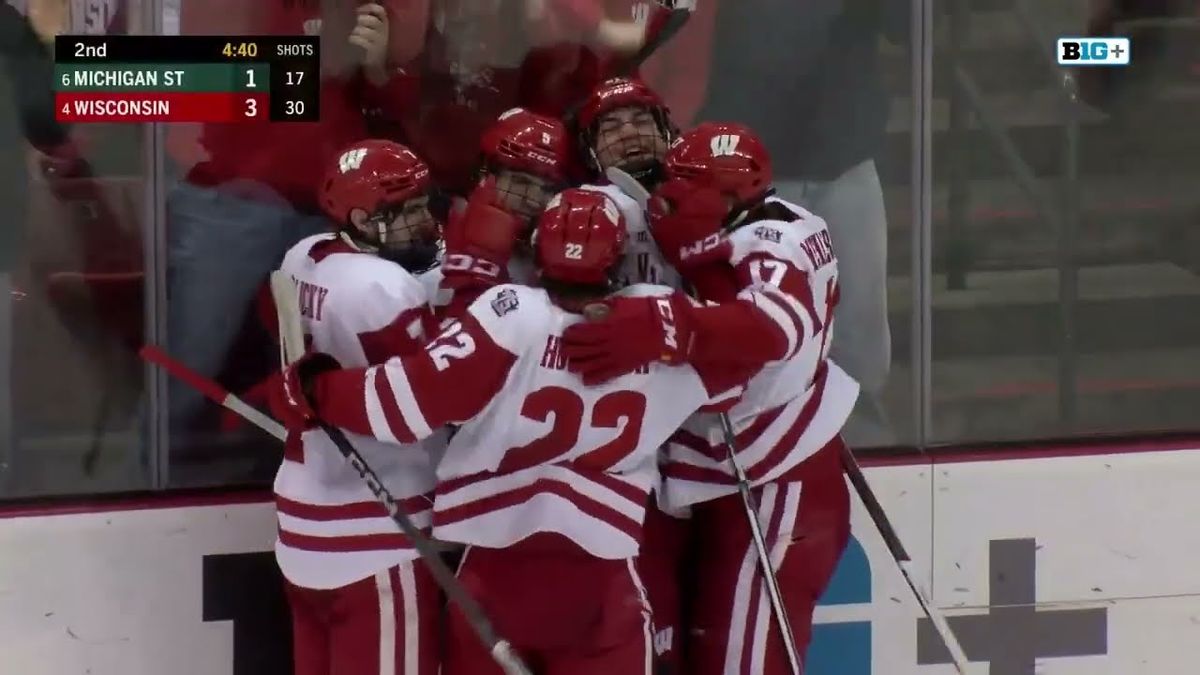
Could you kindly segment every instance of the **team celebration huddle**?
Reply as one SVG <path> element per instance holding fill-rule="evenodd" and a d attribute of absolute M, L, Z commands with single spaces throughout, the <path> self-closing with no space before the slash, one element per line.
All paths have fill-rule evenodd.
<path fill-rule="evenodd" d="M 286 366 L 271 388 L 271 410 L 289 429 L 285 457 L 275 481 L 280 531 L 276 551 L 292 605 L 296 673 L 483 674 L 781 674 L 802 672 L 813 612 L 848 541 L 850 512 L 840 431 L 855 402 L 859 386 L 828 357 L 838 290 L 837 258 L 823 219 L 773 195 L 771 159 L 752 129 L 713 121 L 680 132 L 656 93 L 635 77 L 618 77 L 601 82 L 567 123 L 517 108 L 503 114 L 483 136 L 478 184 L 467 198 L 443 202 L 421 157 L 397 142 L 370 139 L 345 149 L 329 168 L 318 195 L 332 230 L 303 240 L 288 252 L 273 285 Z"/>

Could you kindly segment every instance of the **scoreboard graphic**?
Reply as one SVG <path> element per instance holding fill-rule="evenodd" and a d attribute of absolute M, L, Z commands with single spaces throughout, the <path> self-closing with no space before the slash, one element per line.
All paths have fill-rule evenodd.
<path fill-rule="evenodd" d="M 54 81 L 57 120 L 64 122 L 312 122 L 319 120 L 319 83 L 320 69 L 319 36 L 56 36 Z"/>

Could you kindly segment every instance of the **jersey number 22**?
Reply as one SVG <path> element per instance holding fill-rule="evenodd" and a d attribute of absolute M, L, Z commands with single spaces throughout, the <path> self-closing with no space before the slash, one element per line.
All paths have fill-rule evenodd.
<path fill-rule="evenodd" d="M 522 403 L 521 416 L 543 423 L 552 421 L 552 426 L 548 433 L 522 446 L 510 449 L 499 467 L 500 472 L 511 472 L 538 465 L 551 463 L 567 455 L 577 446 L 585 417 L 585 403 L 579 395 L 567 388 L 556 386 L 547 386 L 530 393 Z M 592 428 L 619 429 L 618 435 L 611 440 L 571 460 L 572 466 L 593 471 L 606 471 L 637 450 L 648 399 L 643 394 L 633 391 L 623 390 L 608 393 L 598 399 L 592 407 L 588 423 Z"/>

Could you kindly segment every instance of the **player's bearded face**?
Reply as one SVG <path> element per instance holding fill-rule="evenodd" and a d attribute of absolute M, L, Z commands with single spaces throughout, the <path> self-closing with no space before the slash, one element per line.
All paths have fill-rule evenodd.
<path fill-rule="evenodd" d="M 647 170 L 661 162 L 667 152 L 667 141 L 655 115 L 651 110 L 641 107 L 626 107 L 613 110 L 601 117 L 597 123 L 594 148 L 597 160 L 602 170 L 617 167 L 634 174 Z"/>
<path fill-rule="evenodd" d="M 411 271 L 419 271 L 431 265 L 436 254 L 440 234 L 438 224 L 431 211 L 429 197 L 421 195 L 398 204 L 385 206 L 366 219 L 358 228 L 363 238 L 377 246 L 381 256 L 393 260 Z"/>
<path fill-rule="evenodd" d="M 540 214 L 559 187 L 547 179 L 524 172 L 505 170 L 501 170 L 496 175 L 496 192 L 501 202 L 501 206 L 510 212 L 531 221 Z"/>

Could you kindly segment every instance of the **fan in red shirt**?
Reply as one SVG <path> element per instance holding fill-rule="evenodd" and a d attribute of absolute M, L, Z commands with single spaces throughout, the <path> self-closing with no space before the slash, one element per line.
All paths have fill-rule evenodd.
<path fill-rule="evenodd" d="M 321 72 L 306 75 L 321 78 L 320 122 L 172 125 L 168 145 L 182 178 L 167 195 L 168 243 L 169 345 L 174 353 L 205 376 L 216 376 L 221 370 L 262 281 L 279 262 L 284 251 L 304 236 L 322 231 L 324 224 L 314 200 L 323 170 L 341 148 L 368 135 L 363 109 L 380 101 L 402 103 L 403 78 L 389 78 L 390 65 L 411 59 L 427 20 L 419 5 L 402 0 L 386 0 L 358 5 L 310 0 L 181 0 L 177 28 L 185 34 L 318 34 L 323 37 Z M 198 395 L 174 383 L 169 393 L 172 425 L 175 432 L 194 428 L 203 404 Z M 254 375 L 253 366 L 245 367 L 247 377 Z"/>
<path fill-rule="evenodd" d="M 406 111 L 400 122 L 403 138 L 427 158 L 440 185 L 461 196 L 474 187 L 475 145 L 485 129 L 504 111 L 519 106 L 543 115 L 560 116 L 584 99 L 599 82 L 613 71 L 620 57 L 630 56 L 658 32 L 669 3 L 642 0 L 427 0 L 432 26 L 421 58 L 408 69 L 420 80 L 420 105 Z M 670 103 L 680 106 L 683 120 L 690 120 L 701 101 L 708 59 L 695 59 L 690 52 L 706 54 L 712 12 L 700 8 L 688 26 L 646 64 L 655 84 L 664 86 Z"/>

